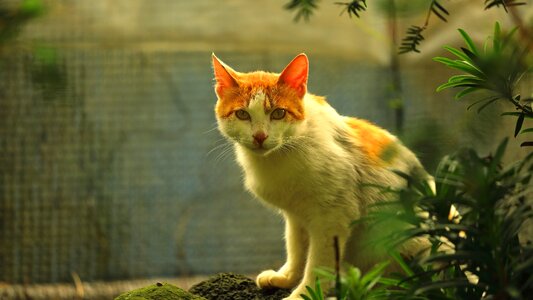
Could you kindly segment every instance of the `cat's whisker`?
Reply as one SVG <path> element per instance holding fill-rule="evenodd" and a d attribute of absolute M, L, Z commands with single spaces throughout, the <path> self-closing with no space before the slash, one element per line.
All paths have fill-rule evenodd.
<path fill-rule="evenodd" d="M 231 155 L 233 151 L 233 147 L 230 146 L 232 145 L 228 145 L 228 147 L 223 148 L 221 152 L 219 153 L 215 159 L 214 158 L 215 163 L 219 163 L 227 158 L 229 158 Z"/>
<path fill-rule="evenodd" d="M 213 126 L 213 127 L 201 133 L 203 134 L 207 134 L 212 132 L 218 129 L 218 125 L 215 123 L 214 125 L 210 125 Z"/>
<path fill-rule="evenodd" d="M 206 154 L 206 156 L 208 156 L 214 152 L 218 150 L 223 149 L 224 147 L 229 145 L 228 141 L 227 143 L 226 141 L 225 143 L 223 143 L 214 147 L 209 151 Z"/>

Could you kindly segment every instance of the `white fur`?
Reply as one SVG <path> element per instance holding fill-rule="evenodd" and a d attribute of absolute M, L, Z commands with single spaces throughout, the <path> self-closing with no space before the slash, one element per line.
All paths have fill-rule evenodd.
<path fill-rule="evenodd" d="M 246 188 L 268 205 L 275 208 L 284 216 L 286 223 L 286 236 L 287 262 L 278 271 L 268 270 L 258 275 L 257 282 L 260 287 L 274 286 L 288 288 L 296 287 L 287 299 L 300 299 L 299 295 L 305 292 L 305 286 L 314 286 L 314 268 L 319 267 L 333 267 L 335 262 L 333 242 L 335 235 L 339 238 L 342 252 L 351 234 L 350 223 L 360 217 L 371 203 L 382 200 L 382 196 L 374 189 L 361 187 L 362 183 L 375 183 L 387 186 L 397 186 L 403 182 L 385 167 L 369 161 L 358 146 L 366 141 L 354 141 L 350 135 L 350 129 L 343 118 L 331 106 L 315 101 L 310 94 L 303 98 L 306 117 L 303 121 L 289 122 L 281 120 L 272 120 L 264 111 L 262 102 L 266 96 L 262 93 L 255 96 L 246 110 L 251 114 L 251 121 L 244 121 L 233 118 L 218 120 L 221 132 L 235 142 L 237 160 L 244 171 Z M 388 168 L 408 172 L 413 168 L 422 168 L 414 155 L 398 142 L 396 155 L 389 163 Z M 264 143 L 265 149 L 259 149 L 254 145 L 252 135 L 258 130 L 262 130 L 269 135 Z"/>

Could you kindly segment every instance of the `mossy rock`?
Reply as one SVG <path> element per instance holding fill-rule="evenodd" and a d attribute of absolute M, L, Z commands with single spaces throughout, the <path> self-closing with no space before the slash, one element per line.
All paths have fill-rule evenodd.
<path fill-rule="evenodd" d="M 253 280 L 242 275 L 230 273 L 221 273 L 205 281 L 199 283 L 190 288 L 189 291 L 193 294 L 204 297 L 209 300 L 279 300 L 290 295 L 290 290 L 280 289 L 262 289 L 258 288 Z"/>
<path fill-rule="evenodd" d="M 164 283 L 159 283 L 127 292 L 120 295 L 114 300 L 206 300 L 205 298 L 192 294 L 177 287 L 170 284 Z"/>

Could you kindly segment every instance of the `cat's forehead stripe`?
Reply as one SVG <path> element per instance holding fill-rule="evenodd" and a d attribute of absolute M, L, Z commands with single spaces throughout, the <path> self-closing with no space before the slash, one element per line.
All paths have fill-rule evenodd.
<path fill-rule="evenodd" d="M 265 95 L 263 91 L 262 90 L 258 90 L 255 94 L 252 95 L 250 99 L 249 106 L 247 106 L 251 109 L 253 109 L 264 106 L 263 105 L 263 103 L 265 99 Z"/>
<path fill-rule="evenodd" d="M 272 105 L 269 98 L 266 93 L 262 90 L 260 89 L 252 95 L 250 99 L 249 106 L 250 109 L 255 109 L 253 108 L 259 109 L 261 106 L 266 112 L 270 110 Z"/>

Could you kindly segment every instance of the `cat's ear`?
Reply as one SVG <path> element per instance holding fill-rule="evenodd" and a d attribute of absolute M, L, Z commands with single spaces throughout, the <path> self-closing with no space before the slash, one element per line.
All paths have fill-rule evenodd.
<path fill-rule="evenodd" d="M 217 95 L 222 96 L 225 90 L 229 88 L 238 87 L 238 84 L 236 78 L 236 72 L 232 68 L 228 66 L 217 58 L 213 52 L 212 57 L 212 61 L 216 83 L 215 88 Z"/>
<path fill-rule="evenodd" d="M 281 73 L 277 83 L 285 84 L 294 89 L 299 97 L 303 97 L 307 91 L 307 85 L 309 64 L 307 56 L 303 53 L 301 53 L 292 60 L 285 68 Z"/>

